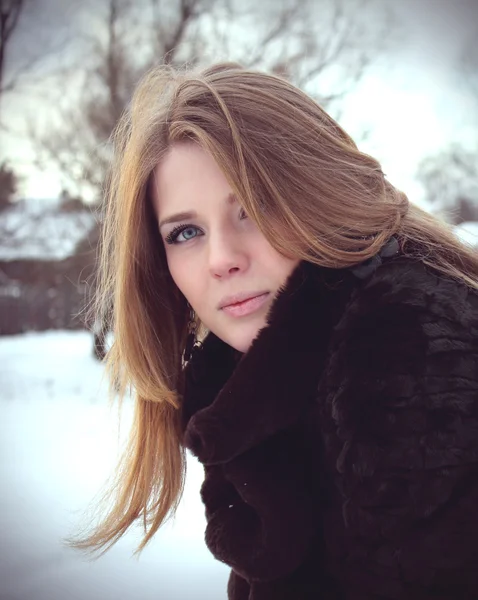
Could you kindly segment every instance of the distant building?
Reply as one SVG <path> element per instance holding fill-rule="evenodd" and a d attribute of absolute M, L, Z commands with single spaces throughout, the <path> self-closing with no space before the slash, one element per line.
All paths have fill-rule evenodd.
<path fill-rule="evenodd" d="M 39 331 L 51 329 L 77 329 L 85 327 L 85 308 L 90 296 L 95 266 L 99 228 L 96 216 L 86 208 L 67 209 L 55 200 L 44 200 L 26 199 L 15 203 L 0 213 L 0 335 L 10 335 L 34 330 Z"/>

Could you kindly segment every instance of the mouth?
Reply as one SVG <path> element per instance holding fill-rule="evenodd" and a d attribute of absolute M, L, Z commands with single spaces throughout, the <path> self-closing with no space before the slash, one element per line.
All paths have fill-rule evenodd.
<path fill-rule="evenodd" d="M 224 306 L 221 309 L 222 311 L 231 316 L 238 317 L 248 315 L 256 311 L 264 305 L 270 295 L 269 291 L 264 293 L 247 299 L 242 301 Z"/>

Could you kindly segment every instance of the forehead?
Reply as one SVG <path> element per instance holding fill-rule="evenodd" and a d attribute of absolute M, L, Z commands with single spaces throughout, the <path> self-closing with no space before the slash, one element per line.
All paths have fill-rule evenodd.
<path fill-rule="evenodd" d="M 197 144 L 189 142 L 173 145 L 154 170 L 154 189 L 153 200 L 157 214 L 163 216 L 164 213 L 174 209 L 189 210 L 206 204 L 217 197 L 226 197 L 231 191 L 228 181 L 210 154 Z"/>

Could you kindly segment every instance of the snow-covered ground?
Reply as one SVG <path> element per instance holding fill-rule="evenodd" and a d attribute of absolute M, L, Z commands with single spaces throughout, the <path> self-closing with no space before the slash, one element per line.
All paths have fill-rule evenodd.
<path fill-rule="evenodd" d="M 186 490 L 175 520 L 164 526 L 138 559 L 131 556 L 141 537 L 139 529 L 128 534 L 104 556 L 95 562 L 88 561 L 83 555 L 62 545 L 62 538 L 74 531 L 89 503 L 112 472 L 131 420 L 131 406 L 125 404 L 119 429 L 118 408 L 108 406 L 102 367 L 91 357 L 91 337 L 85 332 L 48 332 L 0 338 L 0 600 L 225 600 L 229 568 L 213 559 L 204 543 L 205 519 L 199 493 L 202 477 L 202 467 L 193 457 L 189 457 Z"/>

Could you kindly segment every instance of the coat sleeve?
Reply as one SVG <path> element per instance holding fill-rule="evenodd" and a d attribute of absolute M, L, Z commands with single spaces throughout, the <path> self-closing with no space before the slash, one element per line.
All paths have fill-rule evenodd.
<path fill-rule="evenodd" d="M 302 563 L 317 532 L 319 511 L 316 500 L 307 481 L 307 467 L 301 442 L 290 430 L 275 436 L 228 462 L 222 464 L 205 466 L 205 478 L 201 491 L 201 496 L 206 508 L 206 543 L 215 557 L 231 566 L 235 572 L 248 581 L 268 581 L 286 576 L 292 572 Z"/>
<path fill-rule="evenodd" d="M 442 598 L 451 599 L 478 598 L 478 350 L 477 303 L 471 304 L 462 299 L 433 312 L 433 295 L 413 305 L 396 304 L 374 309 L 371 314 L 357 314 L 342 328 L 341 339 L 332 357 L 326 408 L 329 419 L 326 439 L 327 453 L 341 502 L 345 552 L 337 562 L 348 600 L 393 599 L 397 600 Z"/>

